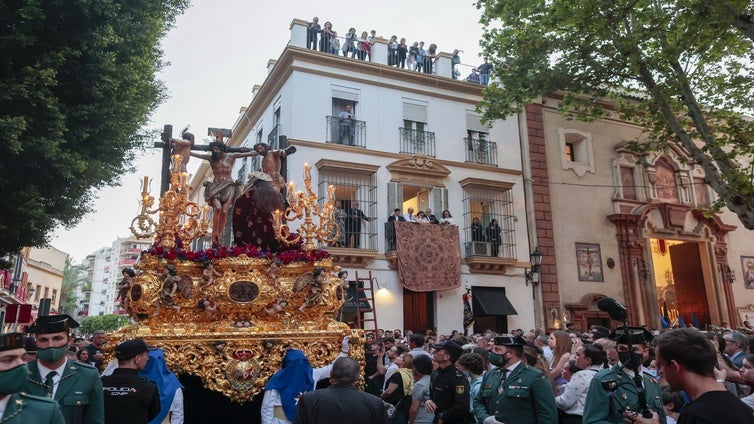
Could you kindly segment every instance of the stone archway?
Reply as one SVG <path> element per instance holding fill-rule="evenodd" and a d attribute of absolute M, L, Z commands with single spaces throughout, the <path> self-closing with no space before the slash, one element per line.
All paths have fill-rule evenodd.
<path fill-rule="evenodd" d="M 717 269 L 711 268 L 707 278 L 715 293 L 713 297 L 716 301 L 720 316 L 712 321 L 727 321 L 731 323 L 738 323 L 732 291 L 729 285 L 720 283 L 724 280 L 718 270 L 727 269 L 727 245 L 725 241 L 727 233 L 735 229 L 735 226 L 724 224 L 718 216 L 706 217 L 701 211 L 694 209 L 689 205 L 666 203 L 653 203 L 639 206 L 630 213 L 621 213 L 608 216 L 609 220 L 616 226 L 616 237 L 618 242 L 620 267 L 623 285 L 624 303 L 628 310 L 629 322 L 635 325 L 646 324 L 651 327 L 660 327 L 660 313 L 655 301 L 656 293 L 653 280 L 647 272 L 652 260 L 649 242 L 651 237 L 692 241 L 703 244 L 716 265 Z"/>
<path fill-rule="evenodd" d="M 570 316 L 570 322 L 574 323 L 574 329 L 580 332 L 584 332 L 588 330 L 591 325 L 601 325 L 608 328 L 613 327 L 608 313 L 600 310 L 597 306 L 597 302 L 607 296 L 597 293 L 589 293 L 582 297 L 580 303 L 570 304 L 564 304 L 564 307 Z"/>

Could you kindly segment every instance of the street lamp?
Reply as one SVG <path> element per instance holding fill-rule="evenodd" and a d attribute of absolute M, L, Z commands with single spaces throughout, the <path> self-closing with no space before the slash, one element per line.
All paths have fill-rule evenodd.
<path fill-rule="evenodd" d="M 525 271 L 525 276 L 527 287 L 529 282 L 530 282 L 535 286 L 539 284 L 540 269 L 543 255 L 536 246 L 534 250 L 530 255 L 531 270 L 527 269 Z"/>

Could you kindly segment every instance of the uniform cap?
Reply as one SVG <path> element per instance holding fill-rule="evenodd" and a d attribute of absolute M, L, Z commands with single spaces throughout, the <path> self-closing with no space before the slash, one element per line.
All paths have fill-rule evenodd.
<path fill-rule="evenodd" d="M 4 351 L 16 349 L 24 349 L 24 337 L 22 333 L 6 333 L 4 334 L 0 334 L 0 351 Z"/>
<path fill-rule="evenodd" d="M 652 341 L 653 337 L 651 333 L 642 327 L 620 327 L 612 331 L 609 338 L 619 344 L 628 344 L 629 342 L 632 344 L 644 344 Z"/>
<path fill-rule="evenodd" d="M 507 346 L 518 346 L 522 347 L 527 344 L 525 340 L 522 336 L 506 335 L 502 335 L 494 337 L 494 345 Z"/>
<path fill-rule="evenodd" d="M 117 359 L 122 360 L 127 360 L 132 358 L 140 354 L 148 351 L 152 346 L 147 345 L 142 339 L 138 338 L 119 343 L 116 347 L 115 351 L 115 355 Z"/>
<path fill-rule="evenodd" d="M 67 333 L 71 330 L 80 326 L 81 325 L 68 315 L 64 314 L 60 315 L 41 316 L 31 325 L 27 331 L 30 333 L 39 334 L 49 334 L 63 332 Z"/>
<path fill-rule="evenodd" d="M 36 353 L 37 349 L 36 343 L 34 338 L 32 337 L 24 337 L 24 346 L 25 350 L 29 353 Z"/>
<path fill-rule="evenodd" d="M 436 343 L 431 346 L 435 349 L 442 349 L 446 351 L 450 356 L 452 361 L 454 362 L 461 356 L 463 352 L 463 348 L 457 343 L 451 340 L 447 340 L 442 342 Z"/>

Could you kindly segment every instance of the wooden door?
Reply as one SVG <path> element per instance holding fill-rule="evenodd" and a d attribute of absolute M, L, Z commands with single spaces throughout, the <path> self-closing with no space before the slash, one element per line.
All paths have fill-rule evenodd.
<path fill-rule="evenodd" d="M 687 325 L 694 325 L 692 316 L 696 315 L 700 325 L 700 329 L 705 329 L 707 325 L 711 323 L 710 319 L 701 261 L 699 253 L 699 245 L 695 243 L 685 243 L 671 246 L 670 247 L 671 262 L 675 288 L 678 312 L 682 317 Z"/>
<path fill-rule="evenodd" d="M 422 333 L 429 328 L 434 329 L 433 300 L 432 292 L 416 292 L 405 289 L 403 291 L 403 307 L 404 329 L 410 329 L 415 332 Z"/>

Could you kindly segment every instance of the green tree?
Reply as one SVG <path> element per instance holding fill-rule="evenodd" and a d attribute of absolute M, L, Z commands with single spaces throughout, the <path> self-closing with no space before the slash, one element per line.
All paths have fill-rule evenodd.
<path fill-rule="evenodd" d="M 73 265 L 70 257 L 67 257 L 64 264 L 63 277 L 61 287 L 61 292 L 59 302 L 59 308 L 63 314 L 73 315 L 75 312 L 77 299 L 75 295 L 76 290 L 80 288 L 82 291 L 91 290 L 91 281 L 88 279 L 85 266 L 79 265 Z"/>
<path fill-rule="evenodd" d="M 103 330 L 106 332 L 113 332 L 129 324 L 128 316 L 112 314 L 107 315 L 85 317 L 81 322 L 80 333 L 85 334 L 93 334 L 94 331 L 99 330 Z"/>
<path fill-rule="evenodd" d="M 132 167 L 131 155 L 151 136 L 145 129 L 150 114 L 165 97 L 164 87 L 154 74 L 164 66 L 159 42 L 176 18 L 187 6 L 189 0 L 106 0 L 92 1 L 70 0 L 6 0 L 0 7 L 0 101 L 0 133 L 4 134 L 0 148 L 0 190 L 3 194 L 4 207 L 0 208 L 0 256 L 19 251 L 21 247 L 43 245 L 47 240 L 48 234 L 59 225 L 69 227 L 77 223 L 90 210 L 93 191 L 104 186 L 117 184 L 119 177 Z"/>
<path fill-rule="evenodd" d="M 482 1 L 476 5 L 483 10 L 481 22 L 484 26 L 483 49 L 495 67 L 493 75 L 497 82 L 486 89 L 487 96 L 480 106 L 487 119 L 503 118 L 519 112 L 523 106 L 540 96 L 559 94 L 564 96 L 560 109 L 565 115 L 582 120 L 595 120 L 613 112 L 646 128 L 642 140 L 635 140 L 631 145 L 638 153 L 663 150 L 673 143 L 679 144 L 706 172 L 705 181 L 719 196 L 714 208 L 725 206 L 736 213 L 746 228 L 754 229 L 754 188 L 752 184 L 752 154 L 754 143 L 754 123 L 740 115 L 754 111 L 754 76 L 752 60 L 754 31 L 751 1 L 645 0 L 502 0 Z"/>

